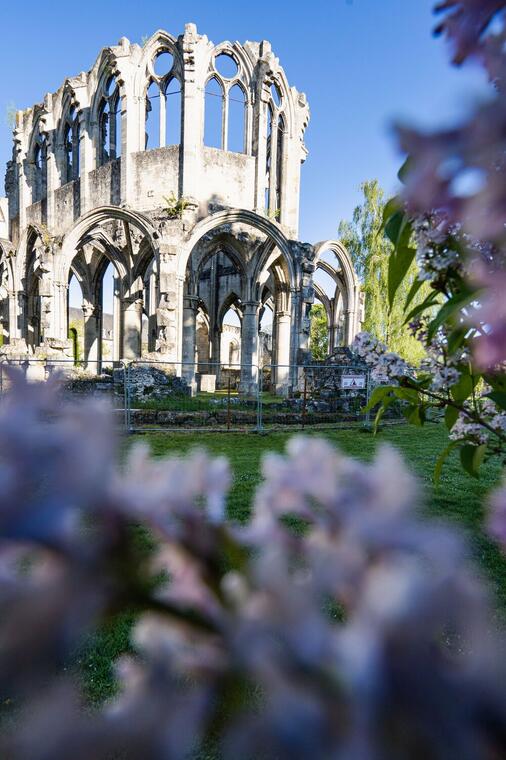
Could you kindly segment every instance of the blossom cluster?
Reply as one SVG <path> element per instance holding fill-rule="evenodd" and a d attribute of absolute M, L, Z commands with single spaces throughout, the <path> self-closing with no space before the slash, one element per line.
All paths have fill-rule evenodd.
<path fill-rule="evenodd" d="M 355 338 L 352 349 L 371 369 L 371 379 L 378 384 L 394 384 L 398 382 L 399 378 L 404 377 L 409 374 L 409 368 L 407 364 L 398 354 L 388 351 L 386 346 L 372 334 L 364 331 L 358 334 Z"/>
<path fill-rule="evenodd" d="M 469 563 L 467 547 L 456 531 L 427 521 L 416 509 L 418 486 L 394 450 L 384 446 L 369 465 L 349 459 L 318 438 L 292 438 L 285 455 L 266 456 L 249 523 L 241 525 L 226 520 L 226 498 L 231 476 L 226 462 L 198 452 L 185 459 L 151 459 L 144 445 L 132 446 L 124 464 L 118 464 L 110 415 L 90 404 L 74 408 L 62 403 L 51 385 L 28 386 L 18 380 L 0 410 L 0 692 L 13 707 L 0 736 L 0 756 L 15 760 L 39 757 L 85 760 L 117 757 L 177 760 L 211 751 L 224 758 L 329 758 L 415 757 L 422 746 L 429 757 L 486 758 L 505 754 L 506 678 L 485 589 Z M 136 613 L 131 652 L 117 663 L 118 692 L 105 705 L 89 711 L 67 665 L 81 639 L 106 619 L 127 609 Z M 153 550 L 140 552 L 134 526 L 141 526 L 152 536 Z"/>
<path fill-rule="evenodd" d="M 448 274 L 449 270 L 458 271 L 463 267 L 460 254 L 451 247 L 447 219 L 433 214 L 421 214 L 413 219 L 413 229 L 416 245 L 416 261 L 418 268 L 418 278 L 425 281 L 436 282 Z M 455 234 L 457 230 L 450 231 Z"/>
<path fill-rule="evenodd" d="M 447 0 L 436 5 L 436 11 L 444 15 L 435 32 L 446 34 L 453 46 L 455 63 L 471 58 L 485 66 L 496 87 L 495 95 L 475 108 L 468 118 L 454 128 L 432 132 L 424 132 L 402 125 L 398 129 L 400 147 L 409 157 L 402 198 L 414 223 L 420 278 L 428 281 L 444 294 L 452 293 L 452 284 L 444 281 L 451 275 L 460 275 L 464 265 L 468 282 L 470 269 L 475 269 L 474 285 L 481 288 L 469 324 L 478 328 L 473 347 L 478 365 L 483 368 L 495 368 L 506 360 L 506 317 L 503 294 L 506 283 L 504 264 L 506 257 L 506 197 L 504 136 L 506 129 L 504 86 L 506 71 L 506 2 L 502 0 Z"/>

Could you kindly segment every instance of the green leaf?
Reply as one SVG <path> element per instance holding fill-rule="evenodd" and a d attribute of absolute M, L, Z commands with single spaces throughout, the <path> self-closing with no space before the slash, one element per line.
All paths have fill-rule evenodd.
<path fill-rule="evenodd" d="M 469 444 L 467 444 L 461 447 L 460 454 L 461 462 L 464 469 L 470 476 L 477 478 L 479 477 L 479 468 L 484 458 L 486 452 L 487 446 L 485 443 L 478 446 Z"/>
<path fill-rule="evenodd" d="M 388 238 L 393 244 L 395 246 L 397 246 L 398 240 L 405 221 L 405 216 L 403 210 L 397 210 L 389 219 L 385 226 L 385 233 Z"/>
<path fill-rule="evenodd" d="M 399 180 L 405 185 L 406 180 L 411 168 L 413 161 L 411 156 L 407 156 L 404 162 L 400 168 L 397 175 Z"/>
<path fill-rule="evenodd" d="M 450 389 L 451 396 L 455 402 L 460 403 L 464 401 L 472 394 L 473 388 L 473 379 L 468 373 L 462 373 L 457 383 L 454 384 Z"/>
<path fill-rule="evenodd" d="M 373 427 L 373 431 L 376 436 L 378 428 L 380 422 L 385 412 L 392 402 L 394 397 L 386 397 L 383 401 L 375 416 Z"/>
<path fill-rule="evenodd" d="M 414 259 L 416 252 L 416 248 L 405 247 L 401 247 L 389 257 L 388 280 L 388 297 L 390 309 L 392 307 L 396 292 L 406 275 Z"/>
<path fill-rule="evenodd" d="M 405 312 L 422 286 L 424 282 L 422 279 L 415 278 L 412 284 L 406 299 L 404 306 L 404 310 Z"/>
<path fill-rule="evenodd" d="M 446 460 L 453 449 L 458 445 L 459 441 L 451 441 L 441 453 L 438 458 L 435 465 L 434 472 L 434 480 L 437 484 L 440 479 L 443 465 Z"/>
<path fill-rule="evenodd" d="M 460 403 L 466 400 L 472 393 L 479 381 L 481 377 L 480 373 L 475 374 L 471 374 L 468 366 L 464 366 L 460 368 L 460 377 L 457 383 L 450 387 L 450 392 L 452 397 L 456 402 Z"/>
<path fill-rule="evenodd" d="M 500 391 L 493 391 L 486 395 L 498 406 L 506 411 L 506 392 Z"/>
<path fill-rule="evenodd" d="M 448 353 L 452 354 L 461 346 L 465 339 L 468 329 L 467 327 L 458 327 L 449 334 L 447 343 L 448 345 Z"/>
<path fill-rule="evenodd" d="M 399 198 L 396 196 L 387 201 L 384 207 L 382 216 L 383 228 L 387 222 L 395 213 L 399 211 L 401 206 Z"/>
<path fill-rule="evenodd" d="M 428 341 L 432 340 L 438 328 L 456 312 L 460 310 L 464 305 L 472 301 L 477 291 L 465 288 L 447 300 L 429 326 L 428 331 Z"/>
<path fill-rule="evenodd" d="M 450 431 L 454 425 L 457 420 L 459 415 L 459 410 L 452 406 L 447 406 L 444 415 L 446 427 Z"/>
<path fill-rule="evenodd" d="M 386 386 L 380 385 L 375 388 L 372 392 L 368 403 L 364 410 L 365 411 L 369 411 L 375 406 L 379 403 L 383 401 L 386 396 L 393 390 L 393 386 Z"/>
<path fill-rule="evenodd" d="M 394 386 L 393 391 L 396 397 L 410 402 L 414 404 L 418 403 L 419 399 L 418 393 L 415 389 Z"/>
<path fill-rule="evenodd" d="M 499 374 L 488 374 L 484 375 L 484 379 L 488 385 L 490 385 L 495 391 L 504 392 L 506 393 L 506 374 L 503 373 Z"/>
<path fill-rule="evenodd" d="M 408 323 L 417 316 L 438 303 L 439 294 L 435 291 L 431 291 L 427 296 L 422 302 L 412 309 L 404 320 L 404 324 Z"/>

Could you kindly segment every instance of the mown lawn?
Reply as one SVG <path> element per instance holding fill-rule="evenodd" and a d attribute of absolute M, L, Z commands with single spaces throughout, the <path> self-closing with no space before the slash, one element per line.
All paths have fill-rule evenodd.
<path fill-rule="evenodd" d="M 483 503 L 488 491 L 499 482 L 500 469 L 497 464 L 487 463 L 483 466 L 479 480 L 472 478 L 463 472 L 456 454 L 450 457 L 444 467 L 440 483 L 435 487 L 432 479 L 435 461 L 447 441 L 446 431 L 441 425 L 427 424 L 423 429 L 405 425 L 385 426 L 376 437 L 360 428 L 351 429 L 307 431 L 303 434 L 324 437 L 349 455 L 365 460 L 371 459 L 377 446 L 387 441 L 398 449 L 422 482 L 423 507 L 430 516 L 456 523 L 468 534 L 472 554 L 485 576 L 489 579 L 499 618 L 506 615 L 506 560 L 489 540 L 483 530 L 484 514 Z M 179 433 L 169 432 L 132 436 L 125 443 L 126 448 L 137 440 L 148 441 L 155 456 L 183 455 L 195 447 L 205 447 L 211 454 L 228 456 L 234 476 L 228 502 L 228 512 L 231 519 L 243 521 L 248 519 L 255 488 L 261 480 L 261 458 L 268 451 L 283 452 L 289 437 L 294 433 L 274 432 L 263 435 L 251 433 Z M 86 687 L 92 701 L 99 701 L 111 692 L 111 663 L 117 655 L 127 648 L 131 621 L 126 615 L 92 640 L 83 655 L 81 663 L 85 673 Z"/>

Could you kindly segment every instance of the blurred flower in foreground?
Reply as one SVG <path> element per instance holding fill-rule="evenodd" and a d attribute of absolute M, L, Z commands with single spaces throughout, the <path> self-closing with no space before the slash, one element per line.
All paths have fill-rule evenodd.
<path fill-rule="evenodd" d="M 417 485 L 394 450 L 384 446 L 371 464 L 357 463 L 316 438 L 292 438 L 285 455 L 266 456 L 250 523 L 242 527 L 225 521 L 225 500 L 230 478 L 226 462 L 197 453 L 185 459 L 152 460 L 144 446 L 133 445 L 124 467 L 119 467 L 109 418 L 102 408 L 63 405 L 55 387 L 28 386 L 18 378 L 0 410 L 0 475 L 3 485 L 0 507 L 0 691 L 15 707 L 0 737 L 0 756 L 11 759 L 186 758 L 212 746 L 222 758 L 329 758 L 427 757 L 490 758 L 506 754 L 506 692 L 501 645 L 490 616 L 486 592 L 469 564 L 467 548 L 456 531 L 423 520 L 416 509 Z M 132 637 L 134 651 L 117 662 L 118 694 L 99 709 L 87 708 L 67 667 L 80 640 L 114 613 L 135 610 L 137 620 Z M 145 526 L 153 538 L 151 552 L 141 551 L 135 526 Z"/>

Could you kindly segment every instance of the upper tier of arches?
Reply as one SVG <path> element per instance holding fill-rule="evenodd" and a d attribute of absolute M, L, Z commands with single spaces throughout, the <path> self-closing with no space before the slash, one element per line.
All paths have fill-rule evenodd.
<path fill-rule="evenodd" d="M 225 42 L 215 45 L 188 24 L 183 35 L 175 37 L 162 30 L 157 31 L 141 46 L 122 38 L 118 45 L 103 49 L 90 71 L 67 79 L 56 93 L 47 95 L 42 103 L 18 113 L 14 137 L 14 162 L 19 165 L 17 198 L 10 198 L 12 207 L 28 206 L 43 200 L 54 190 L 126 155 L 172 146 L 182 146 L 185 154 L 195 153 L 195 146 L 205 146 L 256 158 L 261 168 L 254 174 L 267 214 L 279 219 L 284 185 L 293 183 L 294 171 L 290 171 L 290 162 L 300 165 L 306 154 L 302 138 L 310 116 L 305 96 L 289 85 L 283 70 L 267 42 L 245 44 Z"/>

